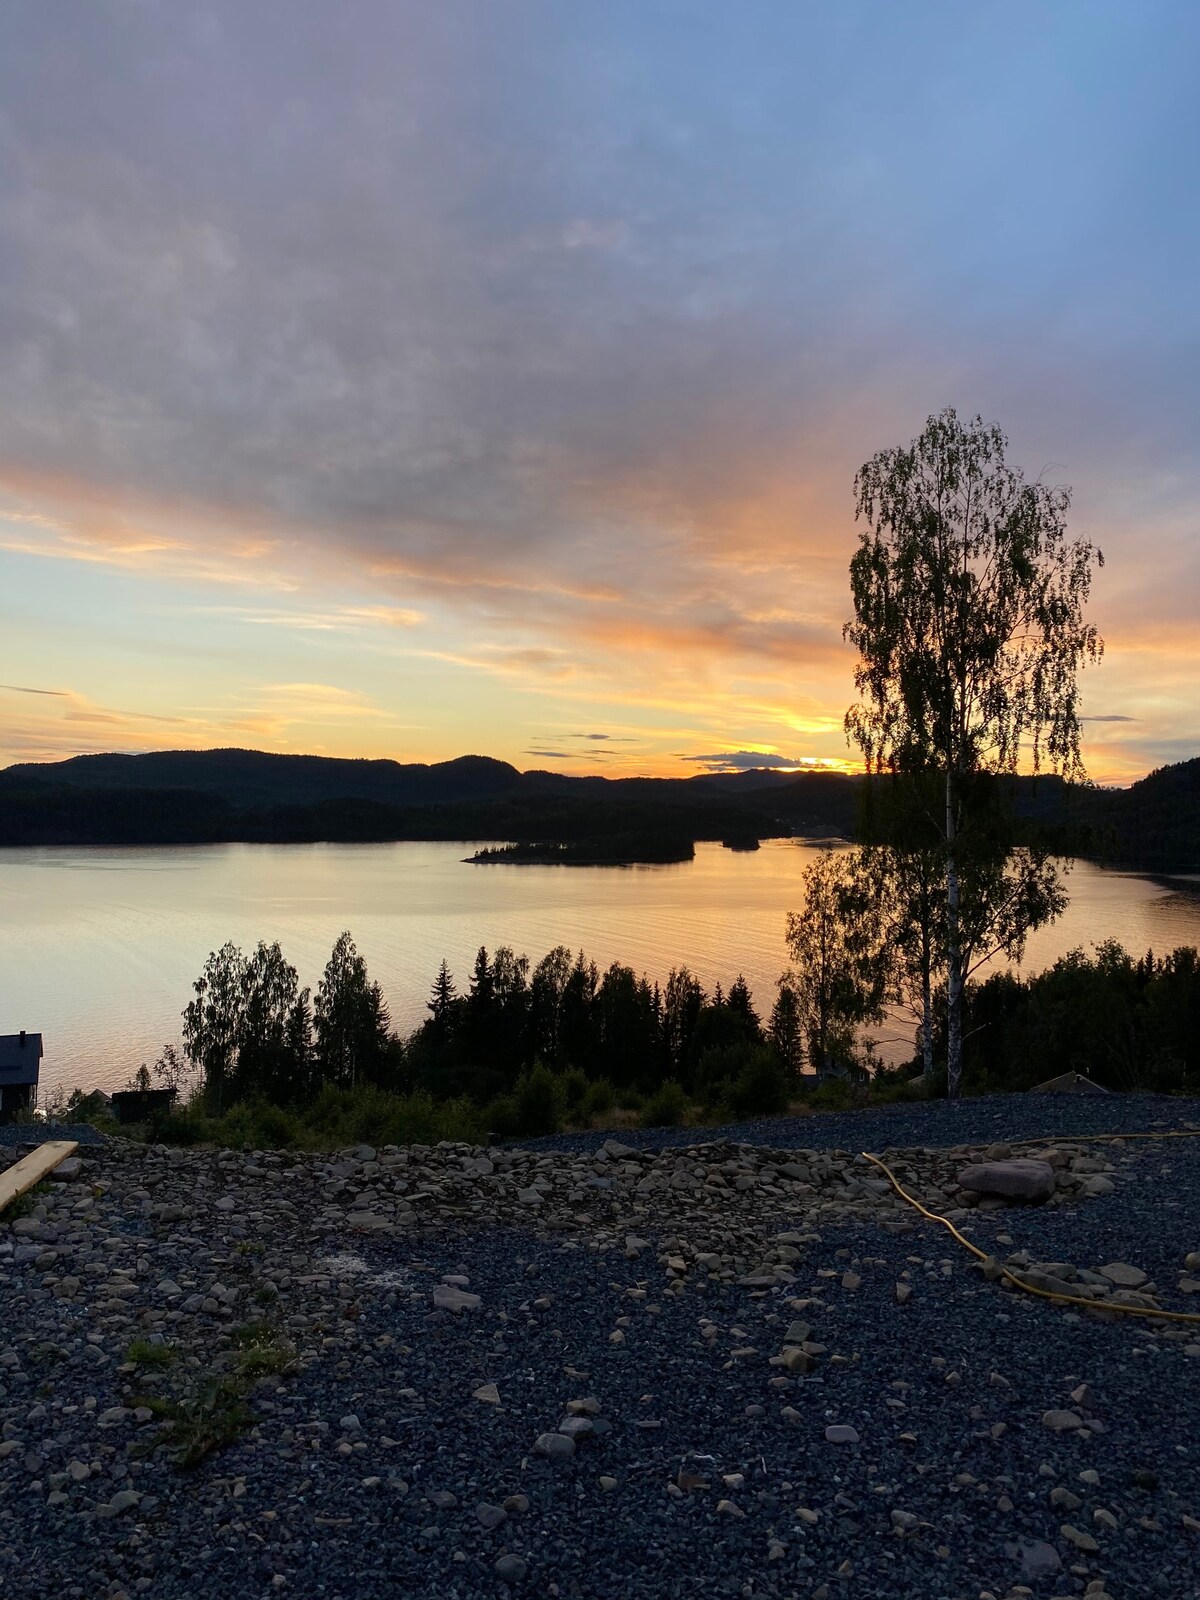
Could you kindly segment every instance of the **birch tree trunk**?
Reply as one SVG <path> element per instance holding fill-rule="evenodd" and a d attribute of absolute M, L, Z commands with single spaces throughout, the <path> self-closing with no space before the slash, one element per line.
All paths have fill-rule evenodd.
<path fill-rule="evenodd" d="M 962 1065 L 962 1005 L 963 981 L 959 910 L 959 881 L 956 851 L 956 823 L 952 774 L 948 769 L 946 777 L 946 929 L 947 951 L 947 1094 L 950 1099 L 957 1099 L 960 1092 Z"/>

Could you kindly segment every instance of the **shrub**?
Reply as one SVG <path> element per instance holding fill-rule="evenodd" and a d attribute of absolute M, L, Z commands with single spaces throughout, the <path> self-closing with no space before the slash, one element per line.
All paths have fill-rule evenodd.
<path fill-rule="evenodd" d="M 625 1111 L 640 1112 L 646 1103 L 645 1096 L 635 1088 L 628 1086 L 624 1086 L 616 1091 L 616 1103 L 618 1108 Z"/>
<path fill-rule="evenodd" d="M 771 1048 L 759 1047 L 751 1051 L 729 1090 L 728 1103 L 735 1116 L 777 1115 L 787 1110 L 791 1086 L 788 1076 L 775 1052 Z"/>
<path fill-rule="evenodd" d="M 642 1113 L 642 1125 L 646 1127 L 673 1127 L 683 1124 L 688 1108 L 687 1096 L 679 1083 L 674 1080 L 666 1080 L 646 1103 Z"/>
<path fill-rule="evenodd" d="M 825 1111 L 844 1111 L 852 1108 L 855 1102 L 853 1087 L 847 1079 L 828 1078 L 817 1085 L 811 1096 L 814 1108 Z"/>
<path fill-rule="evenodd" d="M 616 1092 L 609 1079 L 601 1078 L 589 1084 L 583 1099 L 581 1110 L 586 1117 L 591 1118 L 604 1115 L 612 1111 L 616 1103 Z"/>
<path fill-rule="evenodd" d="M 574 1114 L 580 1111 L 586 1099 L 589 1089 L 588 1081 L 585 1074 L 578 1068 L 570 1068 L 558 1075 L 563 1106 L 568 1114 Z"/>
<path fill-rule="evenodd" d="M 518 1081 L 513 1095 L 516 1111 L 518 1136 L 533 1137 L 556 1133 L 561 1125 L 563 1110 L 563 1090 L 561 1082 L 550 1069 L 540 1062 L 536 1062 Z"/>

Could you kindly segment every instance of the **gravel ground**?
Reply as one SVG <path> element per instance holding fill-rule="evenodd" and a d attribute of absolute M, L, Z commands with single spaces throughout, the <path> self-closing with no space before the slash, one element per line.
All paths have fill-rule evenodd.
<path fill-rule="evenodd" d="M 778 1149 L 804 1147 L 881 1151 L 889 1147 L 945 1146 L 1138 1131 L 1191 1126 L 1200 1129 L 1200 1100 L 1149 1094 L 1109 1095 L 1033 1095 L 1021 1093 L 893 1105 L 855 1111 L 758 1120 L 709 1128 L 616 1130 L 613 1136 L 640 1149 L 667 1149 L 702 1139 L 742 1141 Z M 605 1133 L 554 1135 L 523 1142 L 530 1149 L 592 1150 Z"/>
<path fill-rule="evenodd" d="M 307 1596 L 336 1600 L 535 1595 L 596 1599 L 673 1594 L 830 1600 L 979 1600 L 979 1596 L 1108 1594 L 1114 1600 L 1200 1595 L 1200 1327 L 1070 1311 L 987 1282 L 945 1232 L 853 1177 L 862 1165 L 833 1161 L 810 1183 L 782 1181 L 771 1158 L 742 1151 L 739 1183 L 720 1206 L 614 1177 L 586 1205 L 561 1186 L 618 1164 L 519 1157 L 510 1183 L 496 1151 L 494 1189 L 469 1223 L 454 1163 L 469 1169 L 481 1152 L 405 1153 L 403 1219 L 382 1199 L 385 1153 L 309 1158 L 147 1152 L 115 1141 L 0 1237 L 0 1587 L 7 1600 Z M 1071 1179 L 1048 1206 L 961 1210 L 951 1174 L 962 1158 L 902 1162 L 984 1248 L 1089 1268 L 1119 1260 L 1142 1268 L 1164 1307 L 1200 1309 L 1183 1258 L 1200 1249 L 1200 1139 L 1088 1146 L 1103 1173 Z M 178 1469 L 145 1399 L 196 1394 L 206 1372 L 237 1361 L 236 1329 L 288 1363 L 248 1392 L 249 1424 L 190 1473 Z M 730 1253 L 757 1229 L 769 1268 L 706 1273 L 696 1256 L 700 1215 L 727 1219 Z M 687 1178 L 696 1154 L 620 1162 L 622 1170 Z M 161 1371 L 128 1348 L 137 1336 L 177 1352 Z M 511 1198 L 533 1171 L 548 1174 L 545 1204 Z M 1195 1108 L 1160 1102 L 1135 1106 L 1136 1118 L 1185 1113 Z M 851 1147 L 898 1144 L 897 1136 L 837 1134 Z M 910 1127 L 890 1113 L 829 1123 Z M 573 1413 L 582 1432 L 572 1450 L 555 1431 Z M 805 1148 L 825 1144 L 805 1119 Z M 941 1125 L 921 1118 L 921 1146 Z"/>
<path fill-rule="evenodd" d="M 0 1148 L 13 1149 L 21 1145 L 34 1145 L 57 1140 L 73 1140 L 82 1145 L 101 1145 L 105 1143 L 105 1137 L 91 1126 L 84 1124 L 68 1124 L 46 1123 L 42 1124 L 0 1124 Z"/>

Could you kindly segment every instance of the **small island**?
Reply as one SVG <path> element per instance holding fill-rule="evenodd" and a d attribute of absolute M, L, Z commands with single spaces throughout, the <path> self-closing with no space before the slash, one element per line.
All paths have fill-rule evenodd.
<path fill-rule="evenodd" d="M 566 841 L 538 842 L 520 842 L 484 848 L 466 860 L 471 864 L 597 866 L 661 865 L 688 862 L 694 859 L 694 843 L 690 837 L 667 834 L 615 834 L 608 836 Z"/>

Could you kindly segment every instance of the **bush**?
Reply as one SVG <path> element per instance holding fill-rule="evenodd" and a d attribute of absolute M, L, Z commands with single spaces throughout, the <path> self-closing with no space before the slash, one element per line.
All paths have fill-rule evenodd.
<path fill-rule="evenodd" d="M 512 1098 L 515 1104 L 518 1136 L 533 1137 L 558 1133 L 562 1121 L 564 1097 L 562 1084 L 552 1071 L 541 1062 L 537 1062 L 518 1081 Z"/>
<path fill-rule="evenodd" d="M 589 1084 L 585 1074 L 579 1068 L 570 1068 L 559 1075 L 559 1081 L 563 1106 L 568 1114 L 573 1115 L 579 1112 L 584 1105 L 589 1089 Z"/>
<path fill-rule="evenodd" d="M 787 1110 L 792 1086 L 789 1077 L 775 1052 L 771 1048 L 759 1047 L 751 1051 L 728 1092 L 728 1105 L 737 1118 L 761 1115 L 778 1115 Z"/>
<path fill-rule="evenodd" d="M 602 1116 L 612 1111 L 616 1103 L 616 1092 L 609 1079 L 601 1078 L 589 1084 L 583 1099 L 581 1110 L 588 1119 Z"/>
<path fill-rule="evenodd" d="M 647 1127 L 675 1127 L 683 1124 L 688 1108 L 688 1099 L 680 1084 L 674 1080 L 666 1080 L 645 1104 L 642 1114 L 642 1126 Z"/>
<path fill-rule="evenodd" d="M 628 1086 L 624 1086 L 616 1091 L 616 1103 L 618 1108 L 625 1111 L 640 1112 L 646 1103 L 645 1096 L 635 1088 Z"/>
<path fill-rule="evenodd" d="M 829 1078 L 818 1084 L 811 1096 L 811 1102 L 815 1109 L 826 1111 L 843 1111 L 851 1109 L 855 1103 L 853 1087 L 847 1079 Z"/>

